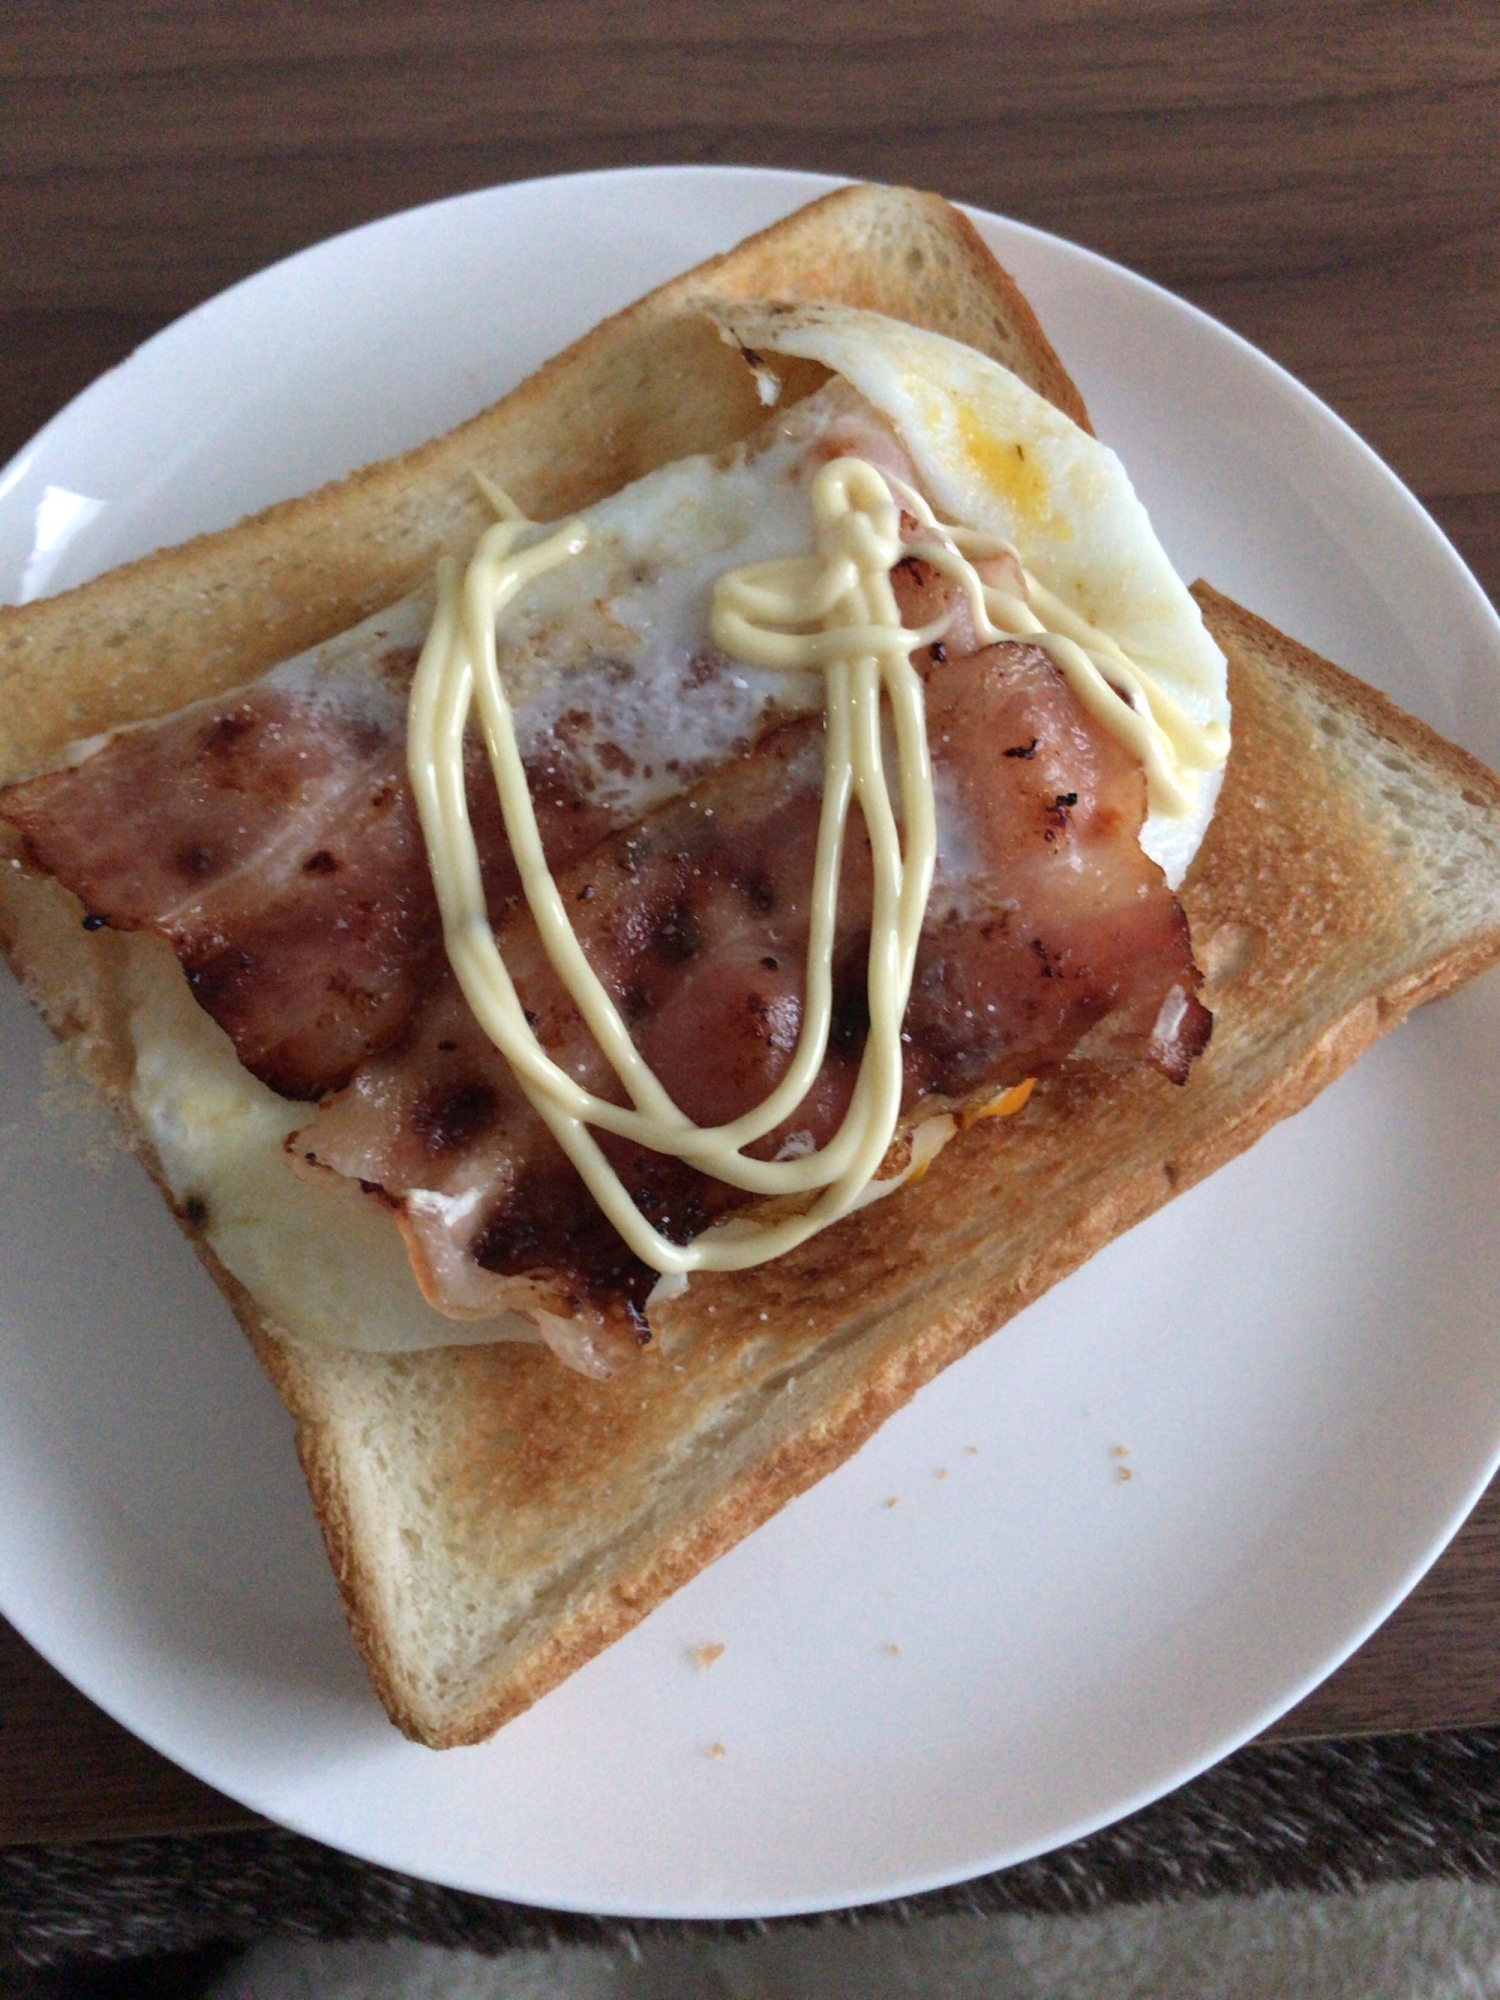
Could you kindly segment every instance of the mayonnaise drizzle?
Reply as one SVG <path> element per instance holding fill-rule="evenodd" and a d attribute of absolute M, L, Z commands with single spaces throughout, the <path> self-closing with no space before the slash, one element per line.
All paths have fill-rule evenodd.
<path fill-rule="evenodd" d="M 583 551 L 589 527 L 574 519 L 540 538 L 504 493 L 480 481 L 502 518 L 483 536 L 462 581 L 451 558 L 439 565 L 438 606 L 411 690 L 408 760 L 453 968 L 472 1010 L 614 1227 L 641 1261 L 672 1279 L 696 1270 L 740 1270 L 778 1257 L 867 1201 L 899 1123 L 903 1078 L 901 1033 L 936 856 L 936 812 L 922 686 L 910 656 L 942 635 L 949 620 L 916 632 L 903 627 L 888 574 L 902 556 L 915 555 L 952 576 L 965 594 L 980 642 L 1023 637 L 1045 648 L 1083 705 L 1141 759 L 1152 808 L 1174 816 L 1192 802 L 1195 774 L 1223 763 L 1228 732 L 1190 721 L 1109 639 L 1024 572 L 1026 600 L 982 580 L 975 563 L 1017 555 L 999 537 L 939 522 L 921 495 L 860 458 L 842 457 L 821 468 L 811 490 L 818 554 L 732 569 L 714 584 L 711 635 L 724 653 L 759 667 L 825 674 L 825 781 L 811 892 L 804 1017 L 795 1054 L 779 1084 L 756 1109 L 720 1127 L 699 1127 L 677 1106 L 636 1049 L 621 1015 L 585 956 L 546 862 L 496 655 L 496 619 L 524 584 Z M 623 1107 L 592 1094 L 547 1056 L 529 1025 L 489 923 L 465 793 L 463 741 L 474 701 L 524 892 L 548 955 L 631 1102 Z M 837 1134 L 822 1149 L 770 1162 L 746 1157 L 744 1149 L 793 1115 L 823 1067 L 832 1020 L 832 963 L 840 868 L 850 801 L 857 798 L 872 850 L 873 904 L 867 980 L 870 1026 L 851 1103 Z M 809 1206 L 775 1220 L 735 1217 L 682 1246 L 652 1228 L 603 1154 L 590 1127 L 623 1136 L 761 1198 L 818 1196 Z M 889 714 L 901 793 L 899 825 L 887 781 L 881 739 Z M 902 509 L 917 521 L 922 538 L 902 542 Z"/>
<path fill-rule="evenodd" d="M 635 1048 L 620 1014 L 583 953 L 545 859 L 496 657 L 496 617 L 524 583 L 582 550 L 588 526 L 575 520 L 522 547 L 532 528 L 502 494 L 487 488 L 504 518 L 484 534 L 461 585 L 451 560 L 440 565 L 437 612 L 417 669 L 410 706 L 408 762 L 433 872 L 449 958 L 469 1004 L 605 1213 L 635 1254 L 663 1274 L 746 1268 L 783 1254 L 857 1206 L 896 1134 L 902 1091 L 901 1029 L 936 856 L 936 822 L 922 686 L 910 656 L 939 632 L 904 630 L 888 576 L 902 552 L 899 510 L 882 475 L 862 460 L 844 457 L 820 469 L 811 492 L 819 555 L 732 571 L 716 585 L 713 624 L 718 644 L 756 664 L 825 673 L 826 697 L 824 790 L 814 868 L 804 1014 L 798 1045 L 785 1076 L 758 1108 L 729 1124 L 702 1129 L 678 1108 Z M 525 895 L 551 961 L 632 1102 L 626 1109 L 585 1090 L 546 1055 L 528 1024 L 490 926 L 464 788 L 463 737 L 474 700 Z M 870 1028 L 850 1106 L 836 1137 L 818 1151 L 780 1162 L 749 1159 L 742 1150 L 793 1114 L 822 1068 L 832 1019 L 832 959 L 839 873 L 850 799 L 857 797 L 871 844 L 874 884 L 868 983 Z M 769 1223 L 731 1222 L 679 1246 L 646 1222 L 588 1128 L 617 1133 L 763 1198 L 822 1192 L 806 1211 Z M 901 831 L 887 786 L 882 747 L 883 696 L 892 722 L 900 783 Z"/>
<path fill-rule="evenodd" d="M 1189 811 L 1197 799 L 1198 773 L 1218 770 L 1227 758 L 1230 736 L 1225 723 L 1194 721 L 1102 631 L 1065 604 L 1022 565 L 1015 547 L 996 535 L 939 522 L 923 497 L 904 481 L 891 480 L 904 508 L 935 536 L 931 541 L 907 541 L 904 550 L 950 575 L 965 592 L 977 636 L 984 644 L 1023 637 L 1045 649 L 1075 696 L 1099 724 L 1121 741 L 1145 768 L 1149 810 L 1175 819 Z M 1024 577 L 1025 598 L 981 581 L 974 563 L 1005 557 Z"/>

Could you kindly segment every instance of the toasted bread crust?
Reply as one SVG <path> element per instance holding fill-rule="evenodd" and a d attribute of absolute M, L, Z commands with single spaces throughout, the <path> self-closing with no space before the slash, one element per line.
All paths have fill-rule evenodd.
<path fill-rule="evenodd" d="M 1150 1072 L 1075 1071 L 1046 1080 L 1014 1121 L 971 1128 L 914 1185 L 761 1270 L 696 1279 L 637 1368 L 607 1384 L 568 1374 L 544 1350 L 502 1345 L 387 1357 L 316 1349 L 283 1339 L 189 1229 L 297 1424 L 298 1446 L 354 1636 L 397 1726 L 435 1747 L 480 1740 L 617 1637 L 708 1562 L 847 1457 L 924 1383 L 1099 1248 L 1307 1101 L 1404 1012 L 1500 957 L 1500 785 L 1481 765 L 1331 666 L 1201 585 L 1198 600 L 1230 660 L 1236 743 L 1217 816 L 1183 893 L 1217 1018 L 1213 1044 L 1184 1089 Z M 0 779 L 48 756 L 72 736 L 232 685 L 403 591 L 440 546 L 462 546 L 480 524 L 463 475 L 478 462 L 542 515 L 586 502 L 657 462 L 740 436 L 759 413 L 743 367 L 683 306 L 694 295 L 829 297 L 888 310 L 995 351 L 1076 416 L 1083 409 L 1030 313 L 967 224 L 934 198 L 867 188 L 832 197 L 611 320 L 474 423 L 415 454 L 0 622 Z M 118 1105 L 133 1064 L 123 999 L 126 957 L 140 942 L 81 931 L 71 898 L 23 869 L 0 868 L 0 935 L 27 988 Z M 375 1483 L 359 1440 L 373 1425 L 406 1481 Z M 446 1632 L 451 1598 L 483 1599 L 483 1628 Z M 396 1537 L 426 1539 L 426 1566 L 390 1559 Z"/>

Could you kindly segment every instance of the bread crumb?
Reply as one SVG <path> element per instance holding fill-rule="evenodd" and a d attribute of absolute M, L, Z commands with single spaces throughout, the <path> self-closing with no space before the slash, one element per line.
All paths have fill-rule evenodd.
<path fill-rule="evenodd" d="M 938 1467 L 934 1473 L 934 1477 L 939 1480 L 947 1478 L 947 1467 Z"/>
<path fill-rule="evenodd" d="M 888 1497 L 883 1504 L 886 1509 L 894 1508 L 898 1503 L 898 1497 L 893 1495 Z"/>
<path fill-rule="evenodd" d="M 698 1645 L 690 1649 L 691 1657 L 700 1669 L 707 1669 L 726 1651 L 725 1645 L 720 1642 L 711 1642 Z"/>
<path fill-rule="evenodd" d="M 899 1647 L 895 1642 L 887 1641 L 881 1645 L 881 1651 L 885 1654 L 892 1657 L 899 1656 Z"/>
<path fill-rule="evenodd" d="M 719 1741 L 714 1741 L 708 1745 L 705 1754 L 711 1759 L 723 1758 L 727 1753 L 725 1745 Z"/>
<path fill-rule="evenodd" d="M 1133 1476 L 1130 1467 L 1123 1465 L 1116 1465 L 1116 1481 L 1123 1482 L 1131 1480 Z"/>
<path fill-rule="evenodd" d="M 1111 1455 L 1118 1459 L 1124 1459 L 1129 1457 L 1130 1453 L 1128 1447 L 1122 1444 L 1116 1444 L 1111 1447 Z"/>
<path fill-rule="evenodd" d="M 102 1173 L 120 1156 L 132 1150 L 125 1128 L 101 1094 L 86 1079 L 62 1046 L 53 1046 L 44 1055 L 44 1082 L 38 1098 L 39 1108 L 61 1140 L 69 1163 Z"/>
<path fill-rule="evenodd" d="M 963 1446 L 965 1455 L 978 1455 L 978 1448 L 971 1444 Z"/>

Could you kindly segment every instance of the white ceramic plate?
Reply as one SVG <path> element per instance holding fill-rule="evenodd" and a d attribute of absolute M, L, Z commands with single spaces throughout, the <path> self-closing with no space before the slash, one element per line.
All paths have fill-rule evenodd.
<path fill-rule="evenodd" d="M 1432 1562 L 1500 1456 L 1498 986 L 1491 980 L 1416 1018 L 1296 1121 L 1115 1246 L 926 1391 L 858 1456 L 483 1749 L 436 1755 L 405 1744 L 383 1720 L 346 1638 L 281 1411 L 214 1291 L 132 1162 L 94 1159 L 51 1100 L 45 1033 L 8 987 L 0 997 L 0 1607 L 81 1689 L 180 1764 L 276 1820 L 373 1860 L 473 1890 L 571 1909 L 684 1916 L 778 1914 L 918 1891 L 1045 1850 L 1146 1802 L 1243 1742 L 1345 1658 Z M 420 439 L 485 403 L 609 309 L 825 189 L 811 176 L 682 168 L 592 175 L 489 191 L 391 219 L 300 255 L 190 314 L 71 404 L 0 479 L 0 593 L 56 588 Z M 1492 762 L 1500 762 L 1500 625 L 1458 559 L 1412 498 L 1339 421 L 1274 366 L 1195 311 L 1099 258 L 1017 225 L 976 218 L 1031 296 L 1108 440 L 1120 447 L 1174 557 L 1377 684 Z M 690 1655 L 704 1641 L 726 1649 L 706 1671 Z"/>

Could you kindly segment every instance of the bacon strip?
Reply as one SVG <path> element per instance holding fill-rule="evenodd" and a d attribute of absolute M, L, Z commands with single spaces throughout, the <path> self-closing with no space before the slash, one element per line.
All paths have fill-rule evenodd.
<path fill-rule="evenodd" d="M 83 763 L 8 788 L 0 797 L 0 813 L 22 832 L 33 860 L 76 893 L 91 913 L 117 929 L 154 929 L 174 946 L 199 1004 L 228 1032 L 244 1065 L 281 1095 L 312 1101 L 343 1087 L 361 1064 L 404 1038 L 442 956 L 438 911 L 405 765 L 406 701 L 416 653 L 403 647 L 387 650 L 316 686 L 267 678 L 227 698 L 198 703 L 158 722 L 122 731 Z M 620 818 L 599 810 L 571 781 L 565 753 L 554 745 L 528 772 L 547 851 L 564 864 Z M 470 758 L 474 818 L 485 862 L 487 890 L 497 906 L 520 889 L 493 786 L 477 748 Z"/>
<path fill-rule="evenodd" d="M 33 860 L 76 892 L 89 911 L 119 929 L 155 929 L 175 947 L 198 1001 L 229 1035 L 243 1064 L 281 1095 L 313 1101 L 346 1085 L 360 1064 L 406 1038 L 441 955 L 437 909 L 405 768 L 405 709 L 415 659 L 413 606 L 402 605 L 336 643 L 332 658 L 291 662 L 249 687 L 117 734 L 83 761 L 0 792 L 0 813 L 24 833 Z M 750 725 L 742 741 L 719 740 L 719 755 L 745 747 L 774 717 L 752 721 L 744 676 L 707 645 L 678 660 L 661 636 L 636 642 L 637 658 L 579 657 L 535 707 L 520 709 L 529 782 L 550 861 L 561 867 L 631 816 L 630 787 L 597 785 L 598 771 L 636 776 L 634 760 L 588 703 L 616 708 L 621 691 L 648 689 L 647 713 L 675 714 L 700 750 L 723 737 L 726 714 Z M 888 424 L 837 382 L 769 424 L 745 449 L 767 515 L 796 508 L 796 495 L 826 458 L 856 451 L 908 479 L 914 471 Z M 519 889 L 492 783 L 475 748 L 469 790 L 490 901 L 497 909 Z M 716 760 L 685 761 L 668 745 L 654 777 L 656 798 L 682 792 Z M 690 524 L 660 530 L 660 556 L 703 557 Z M 623 553 L 595 584 L 640 588 L 642 571 Z M 671 626 L 678 608 L 669 591 L 646 606 L 646 626 Z"/>
<path fill-rule="evenodd" d="M 941 854 L 906 1020 L 905 1109 L 1003 1087 L 1063 1060 L 1087 1034 L 1096 1054 L 1147 1061 L 1181 1081 L 1210 1031 L 1181 910 L 1137 842 L 1146 801 L 1141 768 L 1073 702 L 1047 656 L 1033 645 L 1005 644 L 929 665 L 928 714 L 940 809 Z M 784 724 L 752 753 L 638 827 L 613 834 L 556 876 L 581 941 L 648 1061 L 679 1105 L 700 1124 L 729 1121 L 764 1098 L 787 1069 L 800 1027 L 822 754 L 819 723 Z M 611 1366 L 645 1325 L 643 1306 L 656 1275 L 625 1251 L 449 980 L 431 992 L 413 1041 L 370 1065 L 289 1144 L 304 1171 L 337 1171 L 396 1209 L 425 1291 L 442 1309 L 476 1316 L 520 1305 L 591 1327 L 592 1362 Z M 853 822 L 839 897 L 833 1037 L 821 1074 L 794 1118 L 755 1149 L 807 1151 L 831 1138 L 848 1104 L 866 1031 L 865 990 L 871 882 L 868 846 Z M 591 1090 L 620 1102 L 620 1092 L 552 967 L 524 904 L 497 923 L 499 945 L 543 1047 Z M 648 1219 L 675 1241 L 688 1239 L 747 1197 L 685 1166 L 615 1139 L 604 1147 Z"/>
<path fill-rule="evenodd" d="M 79 895 L 95 922 L 161 931 L 175 946 L 199 1000 L 228 1031 L 244 1063 L 283 1095 L 325 1101 L 288 1147 L 299 1172 L 340 1174 L 393 1211 L 428 1299 L 457 1318 L 528 1309 L 572 1365 L 607 1373 L 635 1351 L 654 1274 L 628 1253 L 474 1021 L 448 969 L 404 765 L 404 713 L 412 650 L 394 646 L 321 679 L 278 673 L 242 692 L 121 733 L 83 762 L 0 793 L 0 812 L 22 830 L 33 858 Z M 1146 797 L 1140 767 L 1072 701 L 1046 654 L 1022 643 L 980 648 L 948 581 L 910 557 L 892 575 L 907 624 L 953 614 L 946 639 L 924 659 L 941 849 L 905 1026 L 905 1110 L 964 1101 L 1061 1062 L 1084 1042 L 1093 1058 L 1146 1061 L 1180 1082 L 1209 1035 L 1184 917 L 1138 840 Z M 821 785 L 821 721 L 785 722 L 692 790 L 633 826 L 591 800 L 561 725 L 545 734 L 528 770 L 549 857 L 585 947 L 667 1090 L 698 1123 L 725 1122 L 759 1103 L 785 1071 L 801 1025 L 809 895 Z M 490 776 L 475 752 L 469 794 L 493 920 L 508 964 L 547 1049 L 601 1096 L 619 1092 L 546 957 L 524 905 Z M 863 1044 L 871 867 L 856 814 L 840 887 L 833 1038 L 821 1073 L 795 1117 L 756 1150 L 806 1152 L 832 1136 L 847 1105 Z M 668 1236 L 686 1241 L 747 1197 L 675 1162 L 611 1139 L 605 1147 L 644 1212 Z M 836 422 L 814 455 L 849 447 Z"/>

